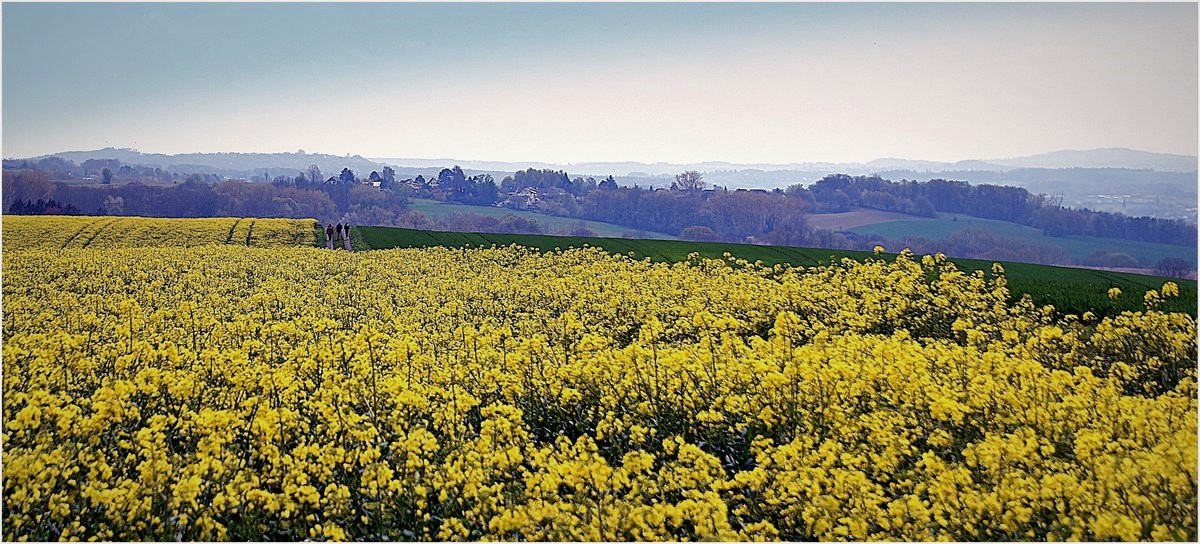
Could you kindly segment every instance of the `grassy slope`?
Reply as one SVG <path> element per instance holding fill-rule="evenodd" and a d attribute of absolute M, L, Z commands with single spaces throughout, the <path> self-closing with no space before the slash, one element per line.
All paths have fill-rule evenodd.
<path fill-rule="evenodd" d="M 1180 258 L 1196 264 L 1196 248 L 1145 242 L 1083 236 L 1052 237 L 1044 235 L 1041 230 L 1008 222 L 951 214 L 943 214 L 936 220 L 925 219 L 887 222 L 851 228 L 852 232 L 863 234 L 875 234 L 891 239 L 906 237 L 922 237 L 935 240 L 945 239 L 966 228 L 979 228 L 988 230 L 998 235 L 1018 239 L 1032 243 L 1060 248 L 1070 257 L 1083 260 L 1098 251 L 1124 253 L 1144 262 L 1153 263 L 1165 257 Z"/>
<path fill-rule="evenodd" d="M 643 231 L 634 228 L 608 223 L 567 218 L 537 213 L 497 207 L 471 206 L 454 203 L 446 203 L 425 199 L 411 199 L 410 208 L 415 211 L 419 211 L 430 217 L 441 217 L 453 214 L 475 214 L 498 219 L 509 214 L 536 221 L 548 230 L 572 230 L 582 221 L 585 227 L 600 236 L 607 237 L 623 237 L 626 232 L 642 232 L 648 238 L 673 240 L 677 238 L 668 234 Z"/>
<path fill-rule="evenodd" d="M 442 246 L 449 247 L 522 245 L 544 251 L 589 245 L 603 248 L 612 253 L 624 254 L 659 262 L 684 261 L 692 251 L 706 258 L 721 258 L 725 252 L 750 261 L 761 261 L 767 265 L 786 263 L 798 266 L 815 266 L 845 257 L 860 260 L 873 256 L 869 252 L 715 243 L 528 235 L 441 232 L 379 227 L 355 227 L 355 249 L 374 249 Z M 1038 305 L 1051 305 L 1065 312 L 1078 314 L 1088 310 L 1101 315 L 1114 315 L 1125 310 L 1142 310 L 1142 294 L 1149 289 L 1159 289 L 1165 281 L 1174 281 L 1180 286 L 1181 296 L 1170 303 L 1165 309 L 1186 312 L 1195 316 L 1197 311 L 1197 283 L 1193 280 L 1177 280 L 1123 273 L 1016 263 L 1003 263 L 1014 298 L 1028 293 Z M 953 259 L 962 269 L 990 271 L 993 262 L 967 259 Z M 1124 294 L 1116 302 L 1107 298 L 1107 290 L 1117 286 Z M 323 245 L 323 233 L 319 238 Z"/>

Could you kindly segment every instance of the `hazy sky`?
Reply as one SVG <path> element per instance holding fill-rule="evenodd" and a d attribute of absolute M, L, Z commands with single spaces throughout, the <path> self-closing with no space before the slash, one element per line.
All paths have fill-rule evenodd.
<path fill-rule="evenodd" d="M 950 161 L 1009 157 L 1058 150 L 1119 146 L 1182 154 L 1197 153 L 1197 4 L 64 4 L 3 3 L 3 154 L 5 158 L 114 146 L 150 152 L 295 151 L 398 157 L 557 162 L 612 161 L 852 162 L 888 157 Z"/>

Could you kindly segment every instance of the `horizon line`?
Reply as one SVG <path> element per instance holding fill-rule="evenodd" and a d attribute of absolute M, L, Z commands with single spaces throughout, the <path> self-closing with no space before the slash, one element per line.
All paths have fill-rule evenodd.
<path fill-rule="evenodd" d="M 533 163 L 560 166 L 613 163 L 636 163 L 650 166 L 655 165 L 685 166 L 712 163 L 721 163 L 733 166 L 789 166 L 812 165 L 869 165 L 875 162 L 891 160 L 933 163 L 948 165 L 973 162 L 1006 161 L 1062 153 L 1077 153 L 1103 151 L 1125 151 L 1198 160 L 1198 155 L 1153 151 L 1122 146 L 1111 146 L 1083 149 L 1059 149 L 1032 154 L 985 159 L 973 158 L 950 161 L 890 156 L 877 157 L 868 161 L 833 161 L 823 160 L 780 162 L 739 162 L 716 159 L 687 162 L 661 161 L 649 162 L 631 159 L 570 161 L 560 162 L 545 160 L 505 160 L 452 157 L 404 157 L 366 156 L 362 154 L 310 152 L 300 148 L 294 151 L 196 151 L 173 153 L 146 151 L 133 147 L 106 146 L 102 148 L 89 150 L 65 150 L 24 157 L 6 158 L 2 160 L 27 160 L 40 159 L 70 153 L 91 153 L 109 150 L 131 152 L 147 155 L 160 155 L 164 156 L 237 154 L 246 155 L 315 155 L 342 158 L 356 158 L 374 162 L 386 160 L 406 160 L 516 164 Z"/>

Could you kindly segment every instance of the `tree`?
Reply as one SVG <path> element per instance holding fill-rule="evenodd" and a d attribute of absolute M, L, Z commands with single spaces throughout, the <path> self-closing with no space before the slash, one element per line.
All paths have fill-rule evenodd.
<path fill-rule="evenodd" d="M 692 241 L 711 242 L 719 241 L 719 235 L 709 227 L 701 226 L 690 226 L 680 231 L 679 238 L 682 240 Z"/>
<path fill-rule="evenodd" d="M 913 200 L 913 213 L 918 216 L 934 218 L 937 217 L 937 213 L 936 209 L 930 200 L 924 196 L 919 196 Z"/>
<path fill-rule="evenodd" d="M 453 173 L 453 171 L 447 168 L 443 168 L 439 173 L 437 177 L 438 185 L 445 190 L 450 190 L 450 186 L 455 180 Z"/>
<path fill-rule="evenodd" d="M 598 188 L 604 190 L 614 190 L 618 188 L 618 186 L 615 180 L 612 175 L 608 175 L 607 177 L 598 184 Z"/>
<path fill-rule="evenodd" d="M 48 174 L 38 170 L 23 170 L 15 172 L 8 170 L 3 171 L 3 189 L 0 193 L 3 198 L 3 203 L 7 209 L 16 199 L 33 202 L 39 199 L 50 199 L 56 192 L 55 186 L 51 182 Z"/>
<path fill-rule="evenodd" d="M 709 226 L 724 239 L 740 241 L 753 236 L 757 241 L 784 245 L 798 245 L 808 234 L 809 229 L 803 216 L 806 206 L 803 199 L 762 191 L 751 191 L 739 190 L 734 192 L 719 191 L 700 205 L 702 220 L 694 224 Z M 764 238 L 765 235 L 772 235 L 770 239 Z"/>
<path fill-rule="evenodd" d="M 463 172 L 460 167 L 456 166 L 452 169 L 445 168 L 440 171 L 437 178 L 439 188 L 448 195 L 447 198 L 451 200 L 462 201 L 467 198 L 468 189 L 468 182 Z"/>
<path fill-rule="evenodd" d="M 1194 268 L 1188 261 L 1179 258 L 1169 257 L 1160 260 L 1155 267 L 1155 273 L 1161 276 L 1180 278 L 1186 278 Z"/>
<path fill-rule="evenodd" d="M 314 186 L 320 183 L 323 179 L 321 170 L 318 166 L 314 164 L 309 166 L 307 170 L 308 178 L 310 183 Z"/>
<path fill-rule="evenodd" d="M 121 215 L 124 210 L 124 201 L 123 197 L 110 195 L 103 201 L 103 206 L 108 215 Z"/>
<path fill-rule="evenodd" d="M 111 169 L 105 166 L 102 171 L 103 184 L 111 184 L 113 176 L 113 173 Z"/>
<path fill-rule="evenodd" d="M 81 165 L 85 172 L 94 172 L 103 168 L 116 169 L 120 167 L 120 161 L 116 159 L 88 159 L 81 164 Z"/>
<path fill-rule="evenodd" d="M 343 168 L 339 176 L 339 182 L 350 184 L 356 182 L 356 177 L 353 171 L 348 168 Z"/>
<path fill-rule="evenodd" d="M 39 160 L 35 163 L 34 167 L 39 170 L 47 172 L 52 179 L 69 179 L 74 177 L 79 168 L 74 162 L 55 156 L 51 156 Z"/>
<path fill-rule="evenodd" d="M 1110 267 L 1123 268 L 1135 268 L 1139 266 L 1137 259 L 1127 253 L 1117 252 L 1110 252 L 1101 250 L 1092 253 L 1083 263 L 1092 266 Z"/>
<path fill-rule="evenodd" d="M 507 214 L 500 219 L 497 227 L 499 231 L 506 233 L 529 234 L 539 234 L 544 233 L 544 228 L 534 219 L 521 217 L 514 214 Z"/>
<path fill-rule="evenodd" d="M 699 191 L 704 189 L 706 185 L 700 172 L 693 170 L 689 170 L 675 175 L 675 180 L 672 185 L 672 190 L 689 191 Z"/>

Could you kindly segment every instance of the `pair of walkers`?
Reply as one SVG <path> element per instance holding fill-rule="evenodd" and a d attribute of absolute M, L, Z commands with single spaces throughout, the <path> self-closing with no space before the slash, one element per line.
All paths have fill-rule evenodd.
<path fill-rule="evenodd" d="M 336 231 L 337 237 L 341 242 L 342 248 L 348 251 L 352 251 L 350 232 L 350 225 L 343 226 L 340 222 L 336 226 Z M 329 224 L 325 230 L 327 237 L 327 249 L 335 249 L 334 241 L 335 229 L 335 225 Z"/>

